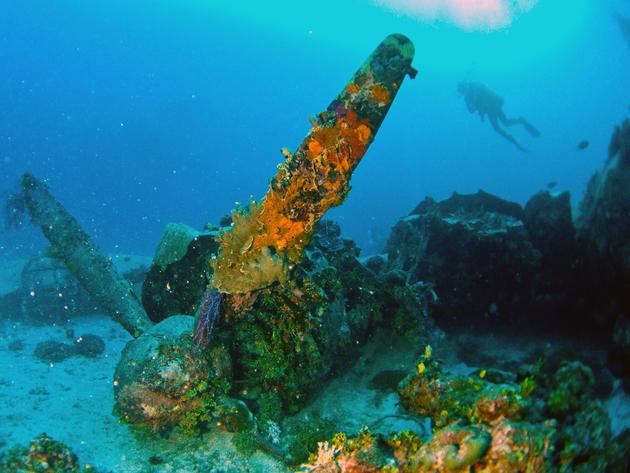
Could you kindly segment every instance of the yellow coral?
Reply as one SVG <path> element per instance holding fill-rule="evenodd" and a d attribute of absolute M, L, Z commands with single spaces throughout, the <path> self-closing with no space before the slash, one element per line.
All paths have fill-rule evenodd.
<path fill-rule="evenodd" d="M 268 286 L 274 282 L 286 280 L 288 272 L 284 258 L 271 252 L 269 248 L 253 248 L 254 236 L 265 230 L 259 218 L 264 209 L 262 205 L 252 202 L 250 211 L 247 215 L 234 211 L 232 215 L 234 225 L 230 231 L 221 232 L 218 238 L 222 249 L 218 258 L 212 262 L 214 273 L 212 281 L 213 287 L 222 292 L 232 293 L 236 294 L 250 292 L 253 285 L 259 288 Z"/>

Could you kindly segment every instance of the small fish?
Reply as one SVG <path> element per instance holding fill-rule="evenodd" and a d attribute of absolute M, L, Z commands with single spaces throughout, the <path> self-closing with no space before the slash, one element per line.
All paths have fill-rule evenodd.
<path fill-rule="evenodd" d="M 557 184 L 557 181 L 552 181 L 548 183 L 546 187 L 549 189 L 553 189 Z"/>
<path fill-rule="evenodd" d="M 583 150 L 587 148 L 589 145 L 589 141 L 587 140 L 583 140 L 577 145 L 577 149 L 579 150 Z"/>

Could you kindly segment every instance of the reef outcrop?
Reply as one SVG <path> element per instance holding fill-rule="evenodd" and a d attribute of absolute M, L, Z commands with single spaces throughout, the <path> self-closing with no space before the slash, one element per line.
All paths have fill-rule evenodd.
<path fill-rule="evenodd" d="M 573 224 L 569 192 L 553 195 L 546 190 L 531 196 L 524 209 L 517 203 L 506 201 L 483 191 L 474 194 L 464 195 L 456 194 L 440 203 L 428 197 L 394 226 L 385 248 L 388 269 L 401 271 L 407 284 L 431 287 L 435 294 L 436 302 L 430 314 L 442 328 L 463 330 L 473 327 L 517 327 L 547 329 L 561 333 L 604 334 L 610 331 L 610 324 L 600 314 L 609 301 L 602 301 L 597 288 L 603 279 L 594 276 L 602 262 L 594 262 L 589 249 Z"/>
<path fill-rule="evenodd" d="M 516 322 L 524 316 L 535 293 L 541 264 L 541 253 L 530 240 L 524 222 L 524 212 L 520 205 L 506 201 L 480 190 L 477 194 L 465 195 L 454 194 L 451 198 L 440 202 L 427 198 L 394 226 L 385 248 L 388 258 L 388 270 L 401 270 L 405 274 L 406 282 L 412 285 L 420 283 L 431 284 L 438 300 L 430 313 L 437 323 L 445 327 L 464 327 L 471 323 L 478 324 Z"/>
<path fill-rule="evenodd" d="M 593 395 L 594 377 L 591 369 L 579 362 L 565 360 L 559 367 L 552 363 L 538 362 L 530 368 L 522 367 L 520 383 L 503 380 L 500 384 L 490 381 L 485 369 L 466 376 L 441 371 L 441 361 L 434 359 L 429 346 L 417 361 L 417 370 L 399 383 L 399 390 L 402 404 L 413 413 L 432 418 L 433 435 L 425 440 L 413 431 L 403 431 L 387 435 L 375 435 L 364 429 L 352 438 L 339 433 L 319 443 L 318 448 L 302 466 L 301 472 L 374 473 L 409 473 L 504 472 L 521 473 L 602 471 L 624 473 L 628 467 L 629 437 L 626 433 L 614 439 L 611 434 L 610 422 L 600 401 Z"/>
<path fill-rule="evenodd" d="M 626 390 L 630 390 L 630 181 L 630 119 L 626 119 L 614 132 L 609 147 L 608 157 L 603 169 L 595 173 L 590 179 L 583 199 L 580 204 L 576 227 L 578 238 L 586 249 L 585 267 L 591 285 L 593 297 L 598 303 L 596 314 L 602 324 L 611 327 L 613 346 L 610 352 L 609 360 L 615 373 L 622 377 Z"/>

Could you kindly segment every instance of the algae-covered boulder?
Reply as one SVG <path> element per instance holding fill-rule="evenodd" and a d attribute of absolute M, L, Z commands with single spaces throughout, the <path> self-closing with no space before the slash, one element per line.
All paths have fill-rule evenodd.
<path fill-rule="evenodd" d="M 202 296 L 212 276 L 211 259 L 218 251 L 219 246 L 215 240 L 216 232 L 199 232 L 185 225 L 171 223 L 167 227 L 158 246 L 151 266 L 142 287 L 142 303 L 150 319 L 156 323 L 172 315 L 179 314 L 194 315 L 198 307 Z"/>
<path fill-rule="evenodd" d="M 43 433 L 30 441 L 29 447 L 17 446 L 12 448 L 4 452 L 0 453 L 0 471 L 7 473 L 38 472 L 61 473 L 77 473 L 86 472 L 99 473 L 95 469 L 88 465 L 83 469 L 75 454 L 63 442 L 57 441 Z"/>
<path fill-rule="evenodd" d="M 527 313 L 527 308 L 535 293 L 541 264 L 541 255 L 531 242 L 523 221 L 523 210 L 518 204 L 505 201 L 481 191 L 471 195 L 454 195 L 445 201 L 437 202 L 429 197 L 395 225 L 386 246 L 389 270 L 403 270 L 409 283 L 430 282 L 435 284 L 434 290 L 439 301 L 431 312 L 437 323 L 445 327 L 457 327 L 487 323 L 514 323 Z"/>
<path fill-rule="evenodd" d="M 230 385 L 231 367 L 229 361 L 222 363 L 212 363 L 213 359 L 227 359 L 220 346 L 215 347 L 212 352 L 206 354 L 197 352 L 191 336 L 194 324 L 194 317 L 179 315 L 167 319 L 148 330 L 135 340 L 128 342 L 123 351 L 114 375 L 115 408 L 124 421 L 155 430 L 177 426 L 187 429 L 198 429 L 213 418 L 212 412 L 217 406 L 218 395 L 226 393 Z"/>

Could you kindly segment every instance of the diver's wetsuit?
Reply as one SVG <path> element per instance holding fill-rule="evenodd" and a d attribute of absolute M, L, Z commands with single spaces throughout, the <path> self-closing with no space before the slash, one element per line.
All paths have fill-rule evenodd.
<path fill-rule="evenodd" d="M 532 136 L 540 136 L 539 131 L 522 117 L 515 119 L 508 118 L 502 109 L 504 101 L 502 98 L 482 84 L 471 82 L 461 82 L 458 86 L 458 90 L 464 97 L 468 109 L 470 113 L 478 112 L 482 119 L 487 115 L 491 124 L 495 131 L 512 143 L 521 151 L 528 151 L 517 142 L 515 138 L 500 127 L 499 122 L 506 126 L 510 126 L 514 124 L 522 124 Z"/>

